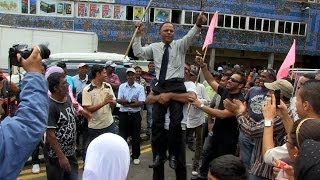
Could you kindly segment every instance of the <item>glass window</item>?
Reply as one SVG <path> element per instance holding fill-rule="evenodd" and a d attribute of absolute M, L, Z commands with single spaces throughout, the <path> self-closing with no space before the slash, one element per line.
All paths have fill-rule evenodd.
<path fill-rule="evenodd" d="M 299 23 L 293 23 L 293 29 L 292 34 L 297 35 L 298 35 L 299 31 Z"/>
<path fill-rule="evenodd" d="M 126 11 L 127 11 L 126 16 L 126 20 L 133 20 L 133 6 L 127 6 Z"/>
<path fill-rule="evenodd" d="M 181 17 L 182 11 L 180 10 L 172 10 L 172 14 L 171 21 L 173 23 L 181 24 Z"/>
<path fill-rule="evenodd" d="M 239 24 L 240 18 L 237 16 L 233 16 L 233 28 L 239 29 Z"/>
<path fill-rule="evenodd" d="M 256 30 L 261 31 L 262 27 L 262 19 L 256 19 Z"/>
<path fill-rule="evenodd" d="M 285 23 L 284 21 L 278 21 L 278 33 L 284 33 L 284 29 Z"/>
<path fill-rule="evenodd" d="M 291 34 L 292 27 L 292 23 L 290 22 L 285 22 L 285 33 L 287 34 Z"/>
<path fill-rule="evenodd" d="M 198 12 L 193 12 L 193 20 L 192 24 L 195 24 L 200 13 Z"/>
<path fill-rule="evenodd" d="M 266 19 L 265 19 L 263 21 L 263 31 L 268 32 L 269 30 L 269 26 L 270 20 Z"/>
<path fill-rule="evenodd" d="M 223 14 L 219 14 L 218 17 L 218 22 L 217 26 L 220 27 L 224 27 L 224 15 Z"/>
<path fill-rule="evenodd" d="M 225 27 L 231 28 L 231 18 L 233 18 L 229 15 L 225 15 Z"/>
<path fill-rule="evenodd" d="M 249 30 L 255 30 L 255 18 L 249 18 Z"/>
<path fill-rule="evenodd" d="M 246 17 L 241 17 L 240 20 L 240 29 L 245 29 L 246 27 Z"/>
<path fill-rule="evenodd" d="M 300 23 L 300 30 L 299 35 L 305 35 L 306 29 L 306 24 L 302 23 Z"/>
<path fill-rule="evenodd" d="M 275 20 L 270 20 L 270 31 L 268 32 L 275 32 Z"/>
<path fill-rule="evenodd" d="M 185 22 L 183 23 L 188 24 L 192 24 L 192 12 L 190 11 L 185 11 Z"/>

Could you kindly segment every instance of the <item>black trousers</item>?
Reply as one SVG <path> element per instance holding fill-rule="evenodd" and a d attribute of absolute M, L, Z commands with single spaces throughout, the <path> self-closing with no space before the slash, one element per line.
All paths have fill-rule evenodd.
<path fill-rule="evenodd" d="M 165 157 L 166 149 L 162 148 L 165 147 L 168 142 L 169 146 L 174 145 L 177 137 L 180 137 L 181 131 L 181 122 L 183 118 L 183 103 L 176 101 L 170 101 L 169 103 L 164 105 L 159 103 L 153 103 L 152 118 L 153 119 L 152 126 L 152 142 L 154 145 L 153 150 L 158 153 L 155 154 L 160 156 Z M 165 82 L 163 86 L 153 85 L 152 89 L 155 94 L 166 93 L 164 92 L 185 93 L 186 91 L 183 79 L 170 79 Z M 167 135 L 164 132 L 165 115 L 167 112 L 169 108 L 170 114 L 169 136 L 168 141 L 165 141 L 163 137 Z M 174 151 L 174 147 L 169 149 L 169 154 L 177 154 Z"/>
<path fill-rule="evenodd" d="M 141 121 L 141 116 L 140 111 L 135 113 L 125 112 L 119 112 L 119 132 L 121 137 L 124 138 L 125 141 L 127 141 L 127 139 L 131 134 L 132 140 L 132 159 L 138 159 L 140 156 L 140 141 Z"/>
<path fill-rule="evenodd" d="M 186 150 L 185 152 L 186 144 L 186 131 L 182 130 L 180 134 L 181 135 L 177 137 L 175 142 L 174 147 L 171 147 L 165 144 L 165 148 L 164 146 L 165 152 L 168 149 L 174 148 L 176 153 L 177 164 L 177 168 L 175 169 L 176 177 L 177 180 L 186 180 L 187 178 L 186 159 Z M 164 170 L 164 164 L 162 164 L 157 167 L 153 169 L 153 180 L 163 180 L 165 179 Z M 169 138 L 169 131 L 164 129 L 163 130 L 164 137 L 162 137 L 165 142 L 167 142 Z M 154 149 L 154 142 L 152 142 L 153 158 L 154 156 L 154 159 L 157 154 L 157 153 Z"/>

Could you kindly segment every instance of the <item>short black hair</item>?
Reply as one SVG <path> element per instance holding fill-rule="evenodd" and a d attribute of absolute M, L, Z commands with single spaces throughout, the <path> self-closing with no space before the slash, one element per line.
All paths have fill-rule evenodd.
<path fill-rule="evenodd" d="M 134 69 L 136 70 L 137 69 L 141 69 L 141 70 L 143 69 L 139 66 L 135 66 Z"/>
<path fill-rule="evenodd" d="M 315 78 L 315 74 L 309 73 L 305 74 L 302 75 L 302 76 L 310 80 L 316 79 Z"/>
<path fill-rule="evenodd" d="M 217 158 L 211 161 L 209 170 L 212 175 L 219 179 L 224 180 L 247 180 L 246 169 L 243 163 L 240 158 L 230 154 L 228 155 L 224 155 Z"/>
<path fill-rule="evenodd" d="M 61 61 L 57 63 L 57 66 L 62 68 L 66 68 L 66 63 L 62 61 Z"/>
<path fill-rule="evenodd" d="M 320 115 L 320 92 L 320 81 L 318 80 L 312 79 L 305 82 L 300 89 L 300 94 L 301 98 L 303 101 L 307 101 L 312 107 L 315 113 L 319 115 Z"/>
<path fill-rule="evenodd" d="M 91 74 L 92 78 L 95 78 L 97 73 L 103 72 L 102 71 L 106 68 L 104 66 L 95 64 L 95 65 L 92 66 L 91 70 Z"/>
<path fill-rule="evenodd" d="M 47 79 L 48 83 L 48 87 L 50 92 L 53 93 L 55 92 L 54 89 L 55 86 L 59 85 L 61 77 L 62 78 L 64 78 L 65 74 L 63 73 L 55 72 L 51 74 L 50 74 Z"/>
<path fill-rule="evenodd" d="M 173 23 L 169 21 L 167 21 L 163 22 L 161 25 L 160 23 L 159 31 L 161 31 L 161 27 L 162 28 L 164 24 L 172 24 L 173 26 Z"/>
<path fill-rule="evenodd" d="M 246 78 L 244 73 L 240 71 L 235 71 L 234 74 L 237 74 L 241 77 L 240 84 L 243 84 L 245 87 L 246 82 Z"/>

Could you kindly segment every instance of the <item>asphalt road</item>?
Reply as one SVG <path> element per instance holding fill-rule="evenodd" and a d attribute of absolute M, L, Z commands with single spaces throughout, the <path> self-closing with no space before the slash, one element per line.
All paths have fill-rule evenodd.
<path fill-rule="evenodd" d="M 141 155 L 140 159 L 141 161 L 140 165 L 135 165 L 131 163 L 127 180 L 147 180 L 152 179 L 152 171 L 153 170 L 148 167 L 152 162 L 152 154 L 151 150 L 150 141 L 145 141 L 141 146 Z M 43 162 L 41 165 L 40 163 L 41 169 L 41 170 L 40 174 L 32 174 L 31 170 L 32 166 L 27 166 L 23 169 L 18 178 L 18 180 L 46 180 L 45 165 Z M 187 160 L 187 172 L 188 176 L 187 180 L 191 178 L 192 158 L 194 153 L 192 152 L 187 148 L 186 150 Z M 175 180 L 175 175 L 174 170 L 171 169 L 168 165 L 168 163 L 166 163 L 165 168 L 165 174 L 166 180 Z M 83 166 L 83 162 L 84 161 L 80 160 L 78 161 L 79 165 L 79 178 L 77 179 L 81 180 L 82 178 Z"/>

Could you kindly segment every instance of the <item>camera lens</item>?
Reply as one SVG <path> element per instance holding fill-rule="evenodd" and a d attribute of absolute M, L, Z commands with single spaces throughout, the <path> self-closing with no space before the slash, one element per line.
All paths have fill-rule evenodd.
<path fill-rule="evenodd" d="M 51 52 L 46 45 L 42 44 L 38 45 L 38 46 L 40 50 L 40 54 L 43 60 L 44 59 L 48 59 L 51 53 Z"/>

